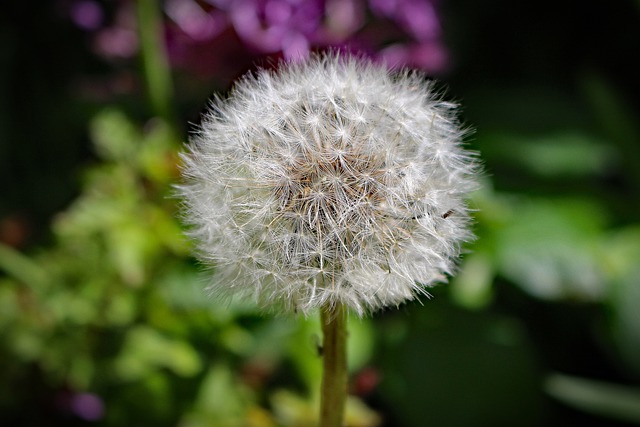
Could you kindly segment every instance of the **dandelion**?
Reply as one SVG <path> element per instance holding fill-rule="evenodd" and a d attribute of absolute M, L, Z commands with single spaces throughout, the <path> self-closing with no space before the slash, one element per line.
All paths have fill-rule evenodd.
<path fill-rule="evenodd" d="M 393 75 L 384 68 L 357 57 L 328 54 L 300 63 L 284 64 L 277 72 L 265 71 L 243 77 L 226 101 L 215 100 L 194 137 L 188 153 L 183 156 L 186 182 L 181 188 L 187 210 L 185 217 L 192 226 L 190 233 L 197 243 L 201 259 L 215 266 L 213 293 L 255 298 L 261 305 L 308 312 L 320 307 L 342 303 L 360 315 L 391 305 L 397 305 L 425 293 L 425 288 L 446 280 L 446 275 L 453 272 L 461 244 L 470 238 L 468 212 L 463 197 L 476 186 L 474 155 L 460 147 L 462 132 L 454 116 L 455 106 L 441 100 L 421 74 L 409 72 Z"/>
<path fill-rule="evenodd" d="M 240 79 L 227 100 L 215 99 L 183 158 L 185 182 L 180 188 L 186 207 L 185 216 L 191 227 L 189 232 L 197 243 L 200 258 L 216 267 L 211 289 L 217 295 L 251 297 L 264 306 L 307 313 L 320 308 L 323 316 L 325 371 L 322 396 L 337 400 L 323 405 L 323 411 L 341 413 L 338 390 L 346 384 L 344 353 L 344 308 L 361 315 L 426 294 L 426 288 L 443 281 L 453 272 L 463 242 L 471 238 L 465 195 L 476 186 L 474 155 L 461 147 L 462 131 L 455 117 L 455 105 L 442 100 L 421 73 L 413 72 L 391 73 L 384 67 L 357 57 L 332 53 L 313 57 L 303 62 L 282 64 L 276 72 L 264 70 Z"/>

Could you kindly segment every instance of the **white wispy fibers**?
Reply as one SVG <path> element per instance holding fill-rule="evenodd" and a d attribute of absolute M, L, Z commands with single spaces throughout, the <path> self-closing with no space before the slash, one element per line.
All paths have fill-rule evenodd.
<path fill-rule="evenodd" d="M 253 297 L 262 305 L 306 312 L 319 307 L 342 303 L 361 315 L 389 305 L 397 305 L 426 292 L 425 288 L 442 281 L 454 270 L 461 244 L 471 238 L 465 195 L 476 186 L 474 155 L 460 147 L 463 133 L 455 117 L 455 105 L 442 101 L 424 76 L 416 72 L 391 73 L 385 68 L 358 57 L 330 54 L 316 56 L 302 63 L 282 63 L 276 71 L 263 70 L 240 79 L 227 100 L 215 99 L 183 158 L 185 183 L 178 188 L 185 201 L 185 216 L 202 260 L 215 268 L 211 288 L 216 295 Z"/>

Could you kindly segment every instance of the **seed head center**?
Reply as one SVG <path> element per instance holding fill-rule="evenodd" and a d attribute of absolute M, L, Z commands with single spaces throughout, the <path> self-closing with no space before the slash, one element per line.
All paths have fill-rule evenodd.
<path fill-rule="evenodd" d="M 371 216 L 375 208 L 381 201 L 379 187 L 376 183 L 382 176 L 382 168 L 369 157 L 341 155 L 329 160 L 299 162 L 289 167 L 288 190 L 278 186 L 275 190 L 281 201 L 279 214 L 285 217 L 303 219 L 307 229 L 318 236 L 332 236 L 342 240 L 345 231 L 364 226 L 370 222 L 365 220 Z"/>

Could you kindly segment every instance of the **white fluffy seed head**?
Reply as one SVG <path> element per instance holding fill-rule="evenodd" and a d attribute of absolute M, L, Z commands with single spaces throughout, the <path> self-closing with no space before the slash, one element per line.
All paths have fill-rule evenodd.
<path fill-rule="evenodd" d="M 455 105 L 442 101 L 422 74 L 409 72 L 393 75 L 383 67 L 356 57 L 327 53 L 300 63 L 282 64 L 276 72 L 262 70 L 239 81 L 227 100 L 215 100 L 183 157 L 185 182 L 178 189 L 185 202 L 185 217 L 202 260 L 215 267 L 211 290 L 218 295 L 252 297 L 265 307 L 277 307 L 306 313 L 321 306 L 343 303 L 360 315 L 425 294 L 425 288 L 446 280 L 446 275 L 452 273 L 463 242 L 470 239 L 468 210 L 464 202 L 465 195 L 476 186 L 474 155 L 461 147 L 462 132 L 454 116 Z"/>

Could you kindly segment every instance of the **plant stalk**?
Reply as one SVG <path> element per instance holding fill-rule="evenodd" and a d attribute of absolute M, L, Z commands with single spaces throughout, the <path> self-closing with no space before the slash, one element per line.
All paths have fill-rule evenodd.
<path fill-rule="evenodd" d="M 140 40 L 142 63 L 145 81 L 150 104 L 154 114 L 170 125 L 174 125 L 174 113 L 172 107 L 173 90 L 170 69 L 163 34 L 161 5 L 159 0 L 136 0 L 138 29 Z"/>
<path fill-rule="evenodd" d="M 342 427 L 343 423 L 347 393 L 347 366 L 346 343 L 347 333 L 346 329 L 347 315 L 345 307 L 339 303 L 333 306 L 325 306 L 321 311 L 321 317 L 323 337 L 322 355 L 323 359 L 323 373 L 321 387 L 320 427 Z"/>

